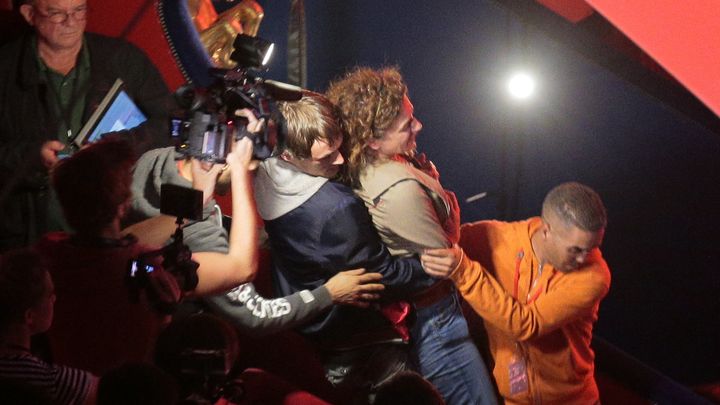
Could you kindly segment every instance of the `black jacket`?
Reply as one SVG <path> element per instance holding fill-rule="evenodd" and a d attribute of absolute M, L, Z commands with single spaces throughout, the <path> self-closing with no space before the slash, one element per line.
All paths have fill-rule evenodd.
<path fill-rule="evenodd" d="M 44 77 L 38 73 L 36 56 L 31 45 L 35 35 L 27 35 L 0 48 L 0 174 L 0 252 L 10 247 L 30 244 L 45 231 L 45 214 L 47 202 L 48 178 L 47 171 L 42 165 L 39 153 L 41 145 L 46 141 L 56 139 L 58 122 L 47 102 L 47 85 Z M 158 71 L 141 50 L 126 41 L 87 33 L 85 37 L 89 52 L 91 68 L 89 89 L 86 95 L 83 122 L 87 120 L 118 77 L 124 81 L 126 91 L 149 119 L 134 130 L 120 132 L 115 135 L 129 139 L 139 153 L 169 144 L 168 125 L 169 112 L 173 107 L 173 101 Z"/>
<path fill-rule="evenodd" d="M 379 238 L 366 207 L 350 188 L 336 182 L 328 181 L 311 197 L 298 207 L 275 219 L 264 221 L 273 253 L 273 274 L 275 286 L 279 296 L 289 295 L 304 289 L 312 290 L 340 271 L 363 267 L 369 272 L 383 273 L 383 283 L 386 287 L 384 296 L 391 300 L 410 296 L 429 287 L 436 281 L 425 274 L 417 257 L 399 258 L 392 257 Z M 303 333 L 325 348 L 351 346 L 358 343 L 375 343 L 394 336 L 388 320 L 375 310 L 336 305 L 325 316 L 321 316 L 302 328 Z"/>

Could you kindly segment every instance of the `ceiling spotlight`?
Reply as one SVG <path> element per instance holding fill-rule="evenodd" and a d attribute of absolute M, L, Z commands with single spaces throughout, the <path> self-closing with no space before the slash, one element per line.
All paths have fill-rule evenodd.
<path fill-rule="evenodd" d="M 526 73 L 519 72 L 512 75 L 508 81 L 507 86 L 509 93 L 513 98 L 521 100 L 527 99 L 533 95 L 536 85 L 534 78 Z"/>

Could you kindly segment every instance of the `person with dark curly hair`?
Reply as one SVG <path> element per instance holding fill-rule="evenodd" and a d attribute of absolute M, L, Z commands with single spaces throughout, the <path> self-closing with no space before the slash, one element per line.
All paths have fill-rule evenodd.
<path fill-rule="evenodd" d="M 346 138 L 342 147 L 347 160 L 345 178 L 353 187 L 356 194 L 362 198 L 383 241 L 394 256 L 404 257 L 423 253 L 424 249 L 450 247 L 459 240 L 459 209 L 454 194 L 443 189 L 436 168 L 422 156 L 415 156 L 416 138 L 423 125 L 414 115 L 414 108 L 408 96 L 408 89 L 398 69 L 388 68 L 377 70 L 360 67 L 330 84 L 327 96 L 339 111 L 339 119 Z M 412 299 L 418 320 L 411 329 L 411 336 L 414 343 L 414 356 L 422 375 L 435 385 L 449 404 L 495 404 L 496 400 L 493 385 L 482 358 L 471 339 L 466 321 L 462 314 L 457 292 L 450 282 L 442 279 Z M 427 302 L 426 296 L 441 297 Z"/>
<path fill-rule="evenodd" d="M 143 254 L 154 251 L 156 247 L 145 244 L 146 234 L 125 234 L 119 225 L 130 205 L 132 172 L 135 156 L 130 145 L 121 140 L 104 139 L 82 149 L 56 165 L 52 172 L 52 180 L 65 216 L 74 232 L 55 232 L 47 234 L 35 246 L 47 261 L 59 299 L 55 309 L 55 323 L 48 333 L 52 354 L 58 362 L 101 374 L 123 362 L 147 360 L 157 335 L 169 319 L 167 315 L 182 296 L 176 278 L 165 269 L 159 258 L 151 263 L 155 269 L 146 273 L 147 281 L 135 295 L 129 279 L 129 262 Z M 193 253 L 191 258 L 198 263 L 197 285 L 185 295 L 205 295 L 223 292 L 251 279 L 257 270 L 257 225 L 249 168 L 252 152 L 251 140 L 240 140 L 226 159 L 231 169 L 234 220 L 231 226 L 227 253 L 207 252 Z M 198 160 L 193 160 L 193 186 L 202 190 L 206 201 L 210 199 L 220 167 L 216 165 L 206 171 Z M 163 239 L 174 229 L 173 218 L 168 217 L 171 226 Z"/>

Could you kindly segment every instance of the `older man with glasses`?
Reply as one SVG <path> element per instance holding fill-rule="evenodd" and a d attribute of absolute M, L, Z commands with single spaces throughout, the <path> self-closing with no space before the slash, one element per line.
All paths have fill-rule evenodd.
<path fill-rule="evenodd" d="M 148 121 L 131 130 L 118 132 L 111 135 L 126 138 L 132 142 L 138 153 L 164 145 L 170 141 L 167 133 L 168 113 L 172 106 L 172 99 L 158 71 L 141 51 L 125 41 L 84 32 L 89 12 L 86 0 L 26 0 L 17 2 L 19 12 L 33 29 L 32 33 L 6 45 L 0 51 L 0 168 L 4 174 L 0 184 L 0 251 L 16 246 L 29 245 L 46 231 L 67 229 L 53 194 L 48 185 L 47 174 L 60 157 L 74 153 L 73 139 L 118 78 L 124 82 L 124 89 L 147 117 Z"/>

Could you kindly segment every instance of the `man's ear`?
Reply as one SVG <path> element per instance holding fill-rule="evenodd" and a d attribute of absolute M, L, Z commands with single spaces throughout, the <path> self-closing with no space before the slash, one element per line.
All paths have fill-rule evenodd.
<path fill-rule="evenodd" d="M 281 153 L 279 156 L 282 160 L 287 161 L 289 162 L 293 156 L 286 150 L 282 152 Z"/>
<path fill-rule="evenodd" d="M 543 218 L 541 217 L 542 226 L 541 226 L 540 230 L 542 233 L 543 239 L 547 239 L 548 232 L 550 231 L 550 226 L 548 222 Z"/>
<path fill-rule="evenodd" d="M 29 327 L 33 325 L 35 317 L 34 316 L 34 312 L 33 308 L 28 308 L 24 313 L 23 320 L 23 324 Z"/>
<path fill-rule="evenodd" d="M 34 26 L 33 21 L 34 11 L 33 6 L 32 6 L 28 4 L 24 4 L 20 6 L 19 11 L 25 20 L 29 25 Z"/>

